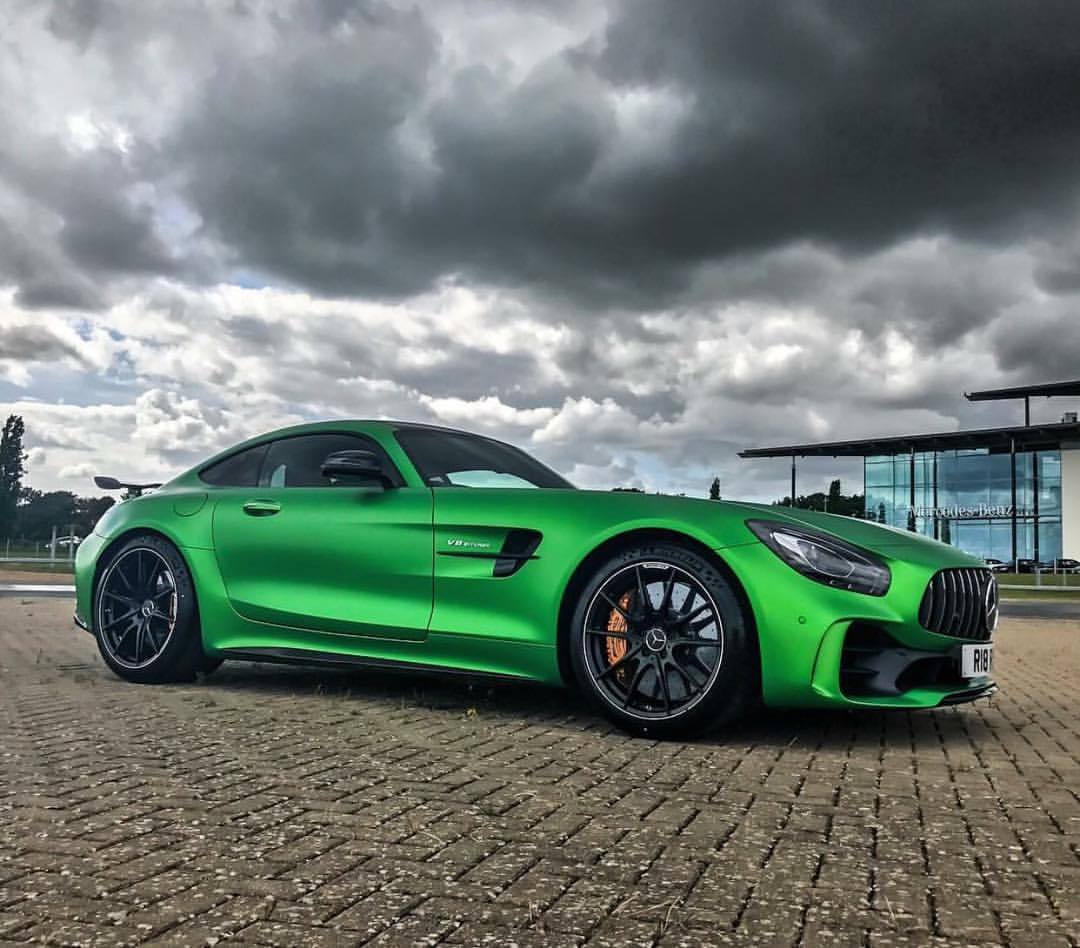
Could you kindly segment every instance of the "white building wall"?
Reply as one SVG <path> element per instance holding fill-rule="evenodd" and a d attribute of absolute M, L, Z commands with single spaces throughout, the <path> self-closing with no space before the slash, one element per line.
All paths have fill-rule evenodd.
<path fill-rule="evenodd" d="M 1061 496 L 1062 518 L 1062 556 L 1080 559 L 1080 442 L 1061 444 Z"/>

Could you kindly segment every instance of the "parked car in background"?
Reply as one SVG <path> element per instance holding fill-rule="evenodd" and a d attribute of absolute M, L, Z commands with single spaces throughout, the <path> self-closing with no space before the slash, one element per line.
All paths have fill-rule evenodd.
<path fill-rule="evenodd" d="M 986 558 L 984 561 L 987 567 L 993 572 L 1004 572 L 1009 568 L 1009 564 L 995 558 Z"/>
<path fill-rule="evenodd" d="M 1053 571 L 1059 573 L 1076 573 L 1080 572 L 1080 560 L 1064 557 L 1066 558 L 1058 558 L 1053 561 Z"/>
<path fill-rule="evenodd" d="M 1052 572 L 1054 569 L 1054 561 L 1039 561 L 1029 558 L 1021 558 L 1016 561 L 1017 565 L 1016 572 L 1021 573 Z"/>
<path fill-rule="evenodd" d="M 47 549 L 54 551 L 58 553 L 67 552 L 77 547 L 82 542 L 82 538 L 72 535 L 67 536 L 58 537 L 54 540 L 45 545 Z"/>

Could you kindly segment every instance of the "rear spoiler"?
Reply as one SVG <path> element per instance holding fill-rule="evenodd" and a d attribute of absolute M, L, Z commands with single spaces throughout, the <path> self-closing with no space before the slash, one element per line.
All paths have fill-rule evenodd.
<path fill-rule="evenodd" d="M 95 476 L 93 479 L 96 486 L 103 490 L 126 490 L 136 496 L 147 490 L 154 490 L 162 485 L 158 483 L 136 484 L 132 483 L 122 482 L 113 477 L 107 476 Z"/>

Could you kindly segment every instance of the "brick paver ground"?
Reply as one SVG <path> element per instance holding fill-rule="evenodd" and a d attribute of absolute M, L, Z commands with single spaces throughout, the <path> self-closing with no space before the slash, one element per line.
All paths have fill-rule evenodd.
<path fill-rule="evenodd" d="M 0 601 L 0 944 L 213 944 L 225 940 L 265 946 L 518 945 L 949 945 L 1076 946 L 1080 919 L 1080 701 L 1080 622 L 1004 622 L 997 657 L 1003 692 L 991 702 L 930 713 L 767 713 L 722 738 L 667 744 L 628 739 L 589 714 L 572 695 L 539 689 L 481 686 L 237 664 L 193 686 L 141 687 L 122 683 L 105 670 L 88 635 L 72 630 L 67 600 Z"/>

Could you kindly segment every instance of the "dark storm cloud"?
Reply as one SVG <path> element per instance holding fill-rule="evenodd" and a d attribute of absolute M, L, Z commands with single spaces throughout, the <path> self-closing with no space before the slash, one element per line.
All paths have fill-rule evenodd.
<path fill-rule="evenodd" d="M 1045 380 L 1074 378 L 1078 375 L 1080 346 L 1080 321 L 1074 300 L 1039 312 L 1028 308 L 1019 310 L 996 327 L 993 341 L 998 363 L 1002 369 L 1028 377 Z"/>
<path fill-rule="evenodd" d="M 839 3 L 725 2 L 702 0 L 663 5 L 633 0 L 611 28 L 599 69 L 618 83 L 673 83 L 693 94 L 696 108 L 673 150 L 671 161 L 652 175 L 619 182 L 620 207 L 628 199 L 639 232 L 682 247 L 689 258 L 728 252 L 732 247 L 766 246 L 798 238 L 816 238 L 856 249 L 891 242 L 907 232 L 938 228 L 996 239 L 1015 234 L 1017 222 L 1073 215 L 1077 193 L 1074 156 L 1080 133 L 1080 6 L 1064 1 L 1022 5 L 1006 2 Z"/>
<path fill-rule="evenodd" d="M 421 159 L 412 153 L 405 138 L 405 123 L 419 106 L 437 40 L 418 12 L 397 12 L 387 7 L 365 5 L 350 31 L 297 33 L 294 21 L 279 24 L 279 52 L 273 56 L 226 56 L 209 80 L 190 115 L 180 125 L 171 146 L 174 160 L 184 169 L 188 195 L 211 233 L 225 241 L 247 265 L 255 265 L 326 292 L 402 290 L 416 281 L 404 277 L 415 249 L 390 245 L 385 236 L 386 222 L 402 217 Z M 337 4 L 334 20 L 346 15 L 346 4 Z"/>
<path fill-rule="evenodd" d="M 11 360 L 17 362 L 51 361 L 66 357 L 80 358 L 76 349 L 68 343 L 60 339 L 47 328 L 29 325 L 0 326 L 0 360 Z"/>
<path fill-rule="evenodd" d="M 48 29 L 59 38 L 69 41 L 84 49 L 95 30 L 101 17 L 104 5 L 103 0 L 54 0 L 46 20 Z"/>
<path fill-rule="evenodd" d="M 28 227 L 20 229 L 9 224 L 0 217 L 0 279 L 6 278 L 17 286 L 15 301 L 22 306 L 31 309 L 44 307 L 90 309 L 99 307 L 103 300 L 93 284 L 74 268 L 57 251 L 52 241 Z"/>
<path fill-rule="evenodd" d="M 19 212 L 6 220 L 0 215 L 0 234 L 10 239 L 0 246 L 0 273 L 15 278 L 19 302 L 28 308 L 43 307 L 98 308 L 105 303 L 109 281 L 129 275 L 174 275 L 184 268 L 191 277 L 198 277 L 199 267 L 172 251 L 158 232 L 153 206 L 132 196 L 143 185 L 138 162 L 111 147 L 82 151 L 63 149 L 57 139 L 25 128 L 0 105 L 0 123 L 14 133 L 0 141 L 0 185 L 18 194 Z"/>
<path fill-rule="evenodd" d="M 449 75 L 438 72 L 440 44 L 420 11 L 401 13 L 372 3 L 322 6 L 321 21 L 352 23 L 352 32 L 322 29 L 298 36 L 292 20 L 275 57 L 238 55 L 222 63 L 175 134 L 175 159 L 186 168 L 187 192 L 210 230 L 246 260 L 322 292 L 409 294 L 450 273 L 500 284 L 532 284 L 590 307 L 608 301 L 652 306 L 677 294 L 698 265 L 800 240 L 821 242 L 855 255 L 920 232 L 945 232 L 993 242 L 1072 219 L 1076 211 L 1080 118 L 1080 6 L 1072 3 L 803 3 L 689 1 L 615 4 L 606 36 L 543 60 L 522 79 L 485 64 L 471 64 Z M 635 156 L 616 115 L 618 96 L 669 91 L 687 110 L 669 139 L 646 157 Z M 952 303 L 960 328 L 977 324 L 981 316 Z"/>

